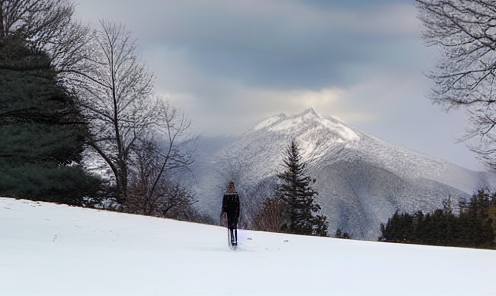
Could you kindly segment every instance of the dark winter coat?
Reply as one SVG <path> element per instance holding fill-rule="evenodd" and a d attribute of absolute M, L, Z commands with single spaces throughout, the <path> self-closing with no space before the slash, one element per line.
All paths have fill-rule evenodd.
<path fill-rule="evenodd" d="M 222 208 L 222 212 L 224 212 L 227 214 L 228 222 L 228 227 L 231 228 L 236 228 L 237 223 L 239 218 L 240 208 L 239 195 L 236 193 L 226 193 L 223 197 Z"/>

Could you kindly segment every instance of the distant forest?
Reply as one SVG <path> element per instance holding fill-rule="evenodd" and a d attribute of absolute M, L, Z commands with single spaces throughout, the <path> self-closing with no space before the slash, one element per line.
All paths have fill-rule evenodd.
<path fill-rule="evenodd" d="M 386 225 L 381 224 L 381 229 L 382 235 L 378 241 L 417 244 L 462 247 L 496 249 L 496 192 L 492 193 L 486 190 L 480 190 L 473 195 L 468 203 L 463 201 L 459 202 L 459 210 L 457 214 L 454 213 L 451 199 L 443 200 L 443 209 L 438 209 L 431 213 L 424 213 L 420 211 L 412 214 L 396 212 L 392 217 L 388 219 Z"/>

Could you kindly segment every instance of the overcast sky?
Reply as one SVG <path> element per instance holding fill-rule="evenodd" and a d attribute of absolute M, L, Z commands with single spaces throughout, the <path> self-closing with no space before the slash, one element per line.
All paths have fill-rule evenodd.
<path fill-rule="evenodd" d="M 425 98 L 432 84 L 423 74 L 433 67 L 437 53 L 436 49 L 425 47 L 420 35 L 420 28 L 413 1 L 391 0 L 337 0 L 155 0 L 77 0 L 77 16 L 81 21 L 95 24 L 102 18 L 124 24 L 138 41 L 143 59 L 156 75 L 156 91 L 168 99 L 191 118 L 195 129 L 209 136 L 241 134 L 268 117 L 282 113 L 295 114 L 311 107 L 322 116 L 335 116 L 351 126 L 389 142 L 416 151 L 445 159 L 465 167 L 478 170 L 483 168 L 465 145 L 454 142 L 464 134 L 465 116 L 461 111 L 448 114 Z"/>

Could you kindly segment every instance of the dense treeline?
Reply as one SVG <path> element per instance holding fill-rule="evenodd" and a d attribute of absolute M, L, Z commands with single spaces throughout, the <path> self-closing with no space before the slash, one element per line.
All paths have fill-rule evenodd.
<path fill-rule="evenodd" d="M 388 221 L 385 225 L 381 223 L 381 229 L 382 235 L 378 240 L 390 242 L 462 247 L 485 248 L 496 248 L 496 194 L 485 190 L 480 190 L 473 195 L 468 203 L 464 202 L 459 202 L 459 213 L 455 214 L 452 208 L 450 199 L 444 201 L 443 209 L 438 209 L 431 213 L 424 213 L 420 211 L 413 214 L 396 212 Z"/>

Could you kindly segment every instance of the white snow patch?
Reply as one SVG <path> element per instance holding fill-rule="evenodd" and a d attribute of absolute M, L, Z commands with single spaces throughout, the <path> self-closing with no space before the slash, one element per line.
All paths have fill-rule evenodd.
<path fill-rule="evenodd" d="M 282 131 L 296 128 L 297 127 L 302 124 L 303 120 L 302 118 L 289 118 L 285 120 L 284 120 L 276 125 L 269 128 L 270 131 Z"/>
<path fill-rule="evenodd" d="M 255 131 L 270 127 L 272 125 L 278 121 L 286 117 L 285 116 L 284 114 L 280 114 L 282 115 L 272 117 L 264 121 L 263 121 L 253 128 L 254 132 Z"/>
<path fill-rule="evenodd" d="M 341 123 L 336 119 L 332 120 L 322 118 L 320 122 L 321 124 L 331 130 L 337 131 L 341 137 L 345 140 L 350 141 L 356 141 L 360 140 L 360 136 L 354 131 L 352 129 Z"/>
<path fill-rule="evenodd" d="M 304 129 L 315 128 L 324 128 L 339 135 L 344 141 L 348 141 L 352 142 L 357 141 L 361 138 L 357 133 L 338 120 L 334 118 L 329 119 L 320 117 L 314 110 L 310 108 L 299 114 L 287 117 L 283 114 L 278 117 L 273 117 L 266 120 L 261 123 L 254 128 L 255 131 L 260 130 L 267 127 L 269 131 L 276 132 L 289 132 L 304 128 Z"/>
<path fill-rule="evenodd" d="M 60 205 L 5 198 L 0 198 L 0 295 L 304 295 L 496 295 L 494 280 L 494 267 L 496 263 L 496 251 L 485 250 L 394 244 L 279 234 L 239 230 L 239 248 L 235 251 L 228 248 L 226 228 L 155 218 L 78 208 Z"/>

